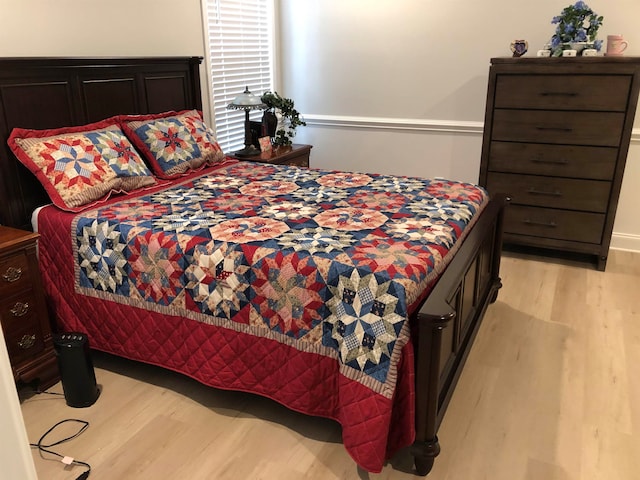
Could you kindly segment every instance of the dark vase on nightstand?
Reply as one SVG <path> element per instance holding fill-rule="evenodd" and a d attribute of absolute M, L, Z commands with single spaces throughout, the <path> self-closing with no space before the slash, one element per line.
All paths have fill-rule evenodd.
<path fill-rule="evenodd" d="M 267 110 L 263 113 L 262 122 L 263 131 L 270 137 L 275 137 L 278 123 L 278 119 L 275 113 L 271 111 Z"/>

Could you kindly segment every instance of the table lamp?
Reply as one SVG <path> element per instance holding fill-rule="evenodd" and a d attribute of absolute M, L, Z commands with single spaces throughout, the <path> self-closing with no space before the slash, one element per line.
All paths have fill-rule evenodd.
<path fill-rule="evenodd" d="M 247 85 L 244 92 L 237 96 L 231 103 L 227 105 L 227 109 L 245 110 L 245 148 L 234 153 L 235 156 L 251 156 L 261 154 L 260 149 L 256 148 L 252 143 L 251 127 L 250 123 L 249 112 L 252 110 L 266 109 L 267 105 L 263 103 L 259 97 L 252 94 L 249 90 Z"/>

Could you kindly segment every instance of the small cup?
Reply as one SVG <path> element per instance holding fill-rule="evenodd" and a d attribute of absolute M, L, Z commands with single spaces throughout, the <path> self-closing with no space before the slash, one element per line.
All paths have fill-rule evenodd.
<path fill-rule="evenodd" d="M 550 57 L 551 53 L 551 51 L 549 50 L 543 49 L 537 51 L 537 57 Z"/>
<path fill-rule="evenodd" d="M 576 57 L 577 55 L 577 51 L 573 49 L 562 50 L 562 56 L 565 57 Z"/>
<path fill-rule="evenodd" d="M 621 35 L 607 35 L 607 45 L 606 56 L 621 56 L 626 49 L 628 45 L 623 36 Z"/>

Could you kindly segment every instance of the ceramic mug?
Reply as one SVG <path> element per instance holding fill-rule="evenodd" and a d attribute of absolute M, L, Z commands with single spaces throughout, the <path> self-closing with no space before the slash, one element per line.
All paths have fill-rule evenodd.
<path fill-rule="evenodd" d="M 607 46 L 606 55 L 611 56 L 621 56 L 627 47 L 628 45 L 627 43 L 622 35 L 607 35 Z"/>

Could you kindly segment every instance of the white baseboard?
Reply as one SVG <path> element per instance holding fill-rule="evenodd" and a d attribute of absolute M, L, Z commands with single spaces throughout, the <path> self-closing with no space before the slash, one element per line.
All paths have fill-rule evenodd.
<path fill-rule="evenodd" d="M 611 249 L 638 252 L 640 253 L 640 235 L 628 234 L 617 233 L 613 232 L 610 247 Z"/>

